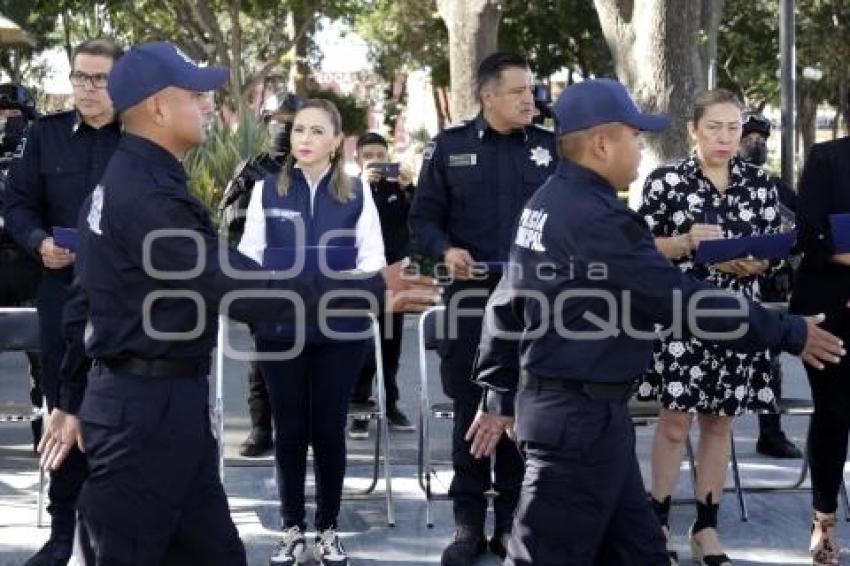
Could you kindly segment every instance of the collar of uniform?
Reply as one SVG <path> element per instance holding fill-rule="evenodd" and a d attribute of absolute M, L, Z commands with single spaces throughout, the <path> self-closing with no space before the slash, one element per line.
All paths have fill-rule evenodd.
<path fill-rule="evenodd" d="M 79 111 L 75 110 L 74 113 L 74 121 L 72 127 L 72 135 L 77 133 L 82 127 L 89 129 L 94 129 L 85 122 Z M 113 121 L 99 129 L 106 129 L 111 128 L 120 129 L 120 123 L 116 116 Z"/>
<path fill-rule="evenodd" d="M 186 175 L 183 165 L 169 152 L 164 148 L 153 142 L 145 138 L 124 132 L 119 144 L 119 148 L 134 154 L 153 164 L 154 166 L 163 170 L 170 175 L 175 175 L 180 182 L 185 181 Z"/>
<path fill-rule="evenodd" d="M 609 182 L 596 172 L 592 170 L 567 160 L 561 159 L 558 163 L 556 170 L 556 174 L 562 177 L 574 179 L 587 182 L 591 187 L 603 190 L 616 196 L 616 190 Z"/>
<path fill-rule="evenodd" d="M 496 135 L 505 135 L 509 136 L 522 135 L 524 143 L 528 141 L 528 133 L 527 128 L 524 128 L 510 132 L 507 134 L 502 134 L 493 129 L 483 116 L 483 112 L 480 112 L 474 120 L 474 130 L 477 139 L 482 140 L 488 131 Z"/>

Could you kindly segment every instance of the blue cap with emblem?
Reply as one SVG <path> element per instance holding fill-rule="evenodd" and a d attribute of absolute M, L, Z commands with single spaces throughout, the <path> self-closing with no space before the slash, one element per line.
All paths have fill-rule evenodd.
<path fill-rule="evenodd" d="M 555 118 L 557 135 L 588 129 L 601 124 L 620 122 L 643 131 L 661 131 L 669 126 L 670 120 L 667 116 L 658 114 L 645 114 L 640 111 L 624 86 L 616 80 L 608 79 L 593 79 L 571 85 L 561 94 L 552 109 Z"/>
<path fill-rule="evenodd" d="M 206 92 L 219 88 L 228 78 L 229 72 L 227 68 L 213 67 L 200 67 L 177 47 L 168 42 L 160 41 L 136 45 L 116 62 L 109 75 L 108 90 L 115 112 L 121 112 L 137 104 L 148 97 L 168 87 L 174 87 L 197 92 Z"/>

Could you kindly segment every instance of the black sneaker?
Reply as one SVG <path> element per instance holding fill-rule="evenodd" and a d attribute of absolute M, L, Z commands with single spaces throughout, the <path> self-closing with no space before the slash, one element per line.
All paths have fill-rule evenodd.
<path fill-rule="evenodd" d="M 315 556 L 322 566 L 348 566 L 348 561 L 347 555 L 335 530 L 333 529 L 326 529 L 316 536 L 315 543 Z"/>
<path fill-rule="evenodd" d="M 284 531 L 282 540 L 276 546 L 270 559 L 270 566 L 293 566 L 297 564 L 304 564 L 312 561 L 313 555 L 309 552 L 303 530 L 298 526 L 294 526 Z"/>
<path fill-rule="evenodd" d="M 272 435 L 270 431 L 259 428 L 252 428 L 249 435 L 240 447 L 240 455 L 244 457 L 258 457 L 263 455 L 272 449 L 273 445 Z"/>
<path fill-rule="evenodd" d="M 403 412 L 400 411 L 397 406 L 392 406 L 387 408 L 387 418 L 389 426 L 394 430 L 401 431 L 411 431 L 416 430 L 414 426 Z"/>
<path fill-rule="evenodd" d="M 24 563 L 24 566 L 67 566 L 72 554 L 73 548 L 73 539 L 67 539 L 51 538 L 45 544 L 37 553 Z"/>
<path fill-rule="evenodd" d="M 503 560 L 506 558 L 508 544 L 511 535 L 510 531 L 504 531 L 500 532 L 496 531 L 490 540 L 488 545 L 490 552 L 494 554 Z"/>
<path fill-rule="evenodd" d="M 369 419 L 353 419 L 348 432 L 349 439 L 360 440 L 367 439 L 369 436 Z"/>
<path fill-rule="evenodd" d="M 460 527 L 455 533 L 453 541 L 444 549 L 441 558 L 441 566 L 470 566 L 476 559 L 487 551 L 487 542 L 482 533 Z"/>
<path fill-rule="evenodd" d="M 803 456 L 800 450 L 783 434 L 776 436 L 759 436 L 756 447 L 756 451 L 760 454 L 770 457 L 780 459 L 801 459 Z"/>

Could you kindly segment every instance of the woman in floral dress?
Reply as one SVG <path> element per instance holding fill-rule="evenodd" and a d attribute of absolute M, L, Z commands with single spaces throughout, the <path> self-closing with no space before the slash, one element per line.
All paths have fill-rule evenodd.
<path fill-rule="evenodd" d="M 741 133 L 741 104 L 731 92 L 715 89 L 697 97 L 693 119 L 687 126 L 696 147 L 693 155 L 676 164 L 657 169 L 647 178 L 640 211 L 654 233 L 659 250 L 682 270 L 698 278 L 758 301 L 758 277 L 774 267 L 767 262 L 745 258 L 712 265 L 694 263 L 697 247 L 705 240 L 775 233 L 780 229 L 776 189 L 765 171 L 744 162 L 736 156 Z M 695 414 L 700 428 L 700 442 L 697 454 L 697 518 L 689 533 L 695 561 L 710 566 L 731 564 L 717 537 L 717 514 L 730 455 L 730 434 L 734 417 L 749 410 L 773 406 L 775 400 L 771 385 L 770 352 L 740 353 L 690 337 L 679 339 L 671 337 L 657 341 L 653 363 L 639 386 L 638 398 L 660 401 L 661 413 L 653 444 L 652 463 L 652 504 L 669 538 L 670 497 L 678 480 L 684 445 Z"/>

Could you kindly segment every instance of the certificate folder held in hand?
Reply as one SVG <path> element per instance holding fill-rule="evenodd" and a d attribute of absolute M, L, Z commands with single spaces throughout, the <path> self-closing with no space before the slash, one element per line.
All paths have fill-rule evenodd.
<path fill-rule="evenodd" d="M 74 228 L 60 227 L 56 226 L 52 228 L 52 233 L 55 245 L 68 250 L 72 252 L 76 252 L 78 244 L 78 231 Z"/>
<path fill-rule="evenodd" d="M 842 213 L 840 214 L 834 214 L 830 215 L 830 220 L 832 231 L 834 249 L 835 253 L 850 253 L 850 213 Z"/>
<path fill-rule="evenodd" d="M 791 233 L 710 240 L 700 242 L 694 261 L 701 264 L 714 264 L 732 260 L 751 257 L 760 260 L 777 260 L 787 258 L 796 240 L 796 231 Z"/>
<path fill-rule="evenodd" d="M 263 268 L 283 271 L 291 269 L 296 265 L 296 259 L 300 256 L 303 260 L 301 272 L 308 273 L 320 273 L 320 265 L 324 265 L 326 269 L 337 272 L 356 269 L 357 248 L 353 246 L 305 246 L 300 248 L 290 247 L 266 248 L 264 253 L 263 262 Z"/>

